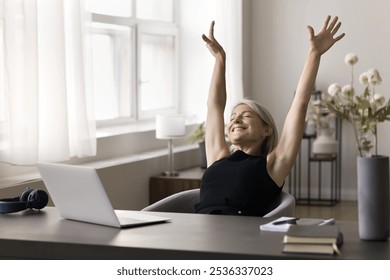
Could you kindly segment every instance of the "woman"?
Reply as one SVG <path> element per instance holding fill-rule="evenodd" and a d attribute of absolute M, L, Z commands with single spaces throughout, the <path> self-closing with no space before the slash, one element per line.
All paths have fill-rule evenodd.
<path fill-rule="evenodd" d="M 226 55 L 222 47 L 214 37 L 214 21 L 210 25 L 209 37 L 202 35 L 203 40 L 207 43 L 208 48 L 215 59 L 215 63 L 209 93 L 205 135 L 207 162 L 208 167 L 202 179 L 200 201 L 196 206 L 196 211 L 200 213 L 263 216 L 270 205 L 280 193 L 284 183 L 295 161 L 300 145 L 304 129 L 306 110 L 314 85 L 320 62 L 321 56 L 346 34 L 335 36 L 341 25 L 336 16 L 333 20 L 328 15 L 319 33 L 315 35 L 312 27 L 308 26 L 310 42 L 310 49 L 296 91 L 291 107 L 287 115 L 279 143 L 277 133 L 272 117 L 264 107 L 252 100 L 245 100 L 234 107 L 227 129 L 228 140 L 233 144 L 235 151 L 232 155 L 229 146 L 225 139 L 224 113 L 226 101 L 225 67 Z"/>

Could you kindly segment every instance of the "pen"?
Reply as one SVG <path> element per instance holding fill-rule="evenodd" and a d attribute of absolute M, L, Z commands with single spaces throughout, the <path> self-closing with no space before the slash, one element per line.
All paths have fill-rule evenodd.
<path fill-rule="evenodd" d="M 321 224 L 320 222 L 319 226 L 329 225 L 331 225 L 335 224 L 335 220 L 334 218 L 330 218 L 332 219 L 324 220 Z"/>
<path fill-rule="evenodd" d="M 296 221 L 300 219 L 298 218 L 291 218 L 293 219 L 288 219 L 274 222 L 271 224 L 275 225 L 290 224 L 296 224 Z"/>

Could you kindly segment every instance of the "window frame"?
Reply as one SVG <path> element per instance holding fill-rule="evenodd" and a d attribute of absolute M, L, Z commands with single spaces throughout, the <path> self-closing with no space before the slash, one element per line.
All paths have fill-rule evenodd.
<path fill-rule="evenodd" d="M 130 100 L 131 104 L 130 111 L 131 112 L 129 117 L 118 117 L 114 119 L 98 120 L 101 124 L 107 126 L 114 122 L 115 123 L 127 122 L 132 119 L 135 119 L 135 108 L 136 110 L 134 94 L 130 94 Z M 115 31 L 110 30 L 109 27 L 100 27 L 102 28 L 92 26 L 91 30 L 93 35 L 97 34 L 101 34 L 111 36 L 115 38 Z M 130 37 L 130 49 L 136 49 L 135 42 L 135 30 L 133 26 L 127 25 L 122 25 L 110 23 L 99 21 L 99 23 L 113 25 L 128 27 L 132 31 Z M 120 56 L 118 53 L 114 53 L 115 57 L 114 58 L 114 66 L 118 66 L 118 61 L 120 60 Z M 134 93 L 136 89 L 136 83 L 134 75 L 133 77 L 130 77 L 132 81 L 132 87 L 131 89 Z M 135 74 L 136 68 L 135 63 L 130 63 L 131 72 Z M 135 52 L 131 52 L 130 57 L 131 61 L 135 61 Z M 116 83 L 118 83 L 118 77 L 115 77 Z M 121 100 L 121 96 L 117 96 L 119 101 Z M 116 45 L 116 42 L 113 43 Z"/>
<path fill-rule="evenodd" d="M 179 91 L 179 80 L 180 34 L 177 16 L 178 12 L 178 1 L 173 0 L 173 21 L 171 22 L 153 20 L 139 19 L 135 18 L 135 14 L 128 17 L 108 15 L 93 13 L 91 15 L 92 24 L 99 23 L 115 25 L 128 27 L 133 30 L 130 40 L 130 48 L 133 52 L 130 56 L 134 63 L 130 62 L 134 74 L 131 78 L 133 82 L 132 89 L 130 93 L 131 110 L 132 114 L 128 117 L 120 117 L 112 119 L 102 120 L 96 120 L 97 128 L 107 128 L 120 125 L 146 123 L 154 120 L 155 115 L 165 113 L 178 113 L 180 103 L 178 91 Z M 168 108 L 163 108 L 145 111 L 141 111 L 140 89 L 141 85 L 141 42 L 142 35 L 163 36 L 168 36 L 173 37 L 174 46 L 173 83 L 173 106 Z M 135 11 L 135 1 L 133 1 L 133 11 Z"/>
<path fill-rule="evenodd" d="M 143 22 L 138 25 L 136 30 L 137 42 L 137 56 L 139 64 L 136 69 L 137 73 L 136 75 L 137 77 L 136 85 L 137 89 L 136 96 L 137 98 L 136 103 L 137 101 L 136 120 L 142 120 L 149 119 L 153 117 L 157 114 L 172 113 L 177 113 L 179 109 L 179 104 L 180 104 L 178 96 L 179 80 L 178 72 L 179 64 L 179 54 L 178 50 L 179 42 L 178 34 L 179 32 L 177 27 L 166 25 L 161 24 L 157 26 L 152 23 L 148 22 Z M 141 111 L 140 89 L 142 81 L 141 80 L 141 53 L 142 35 L 163 36 L 174 37 L 174 56 L 173 89 L 174 90 L 173 97 L 173 107 L 163 108 L 158 109 L 154 110 L 145 111 Z"/>

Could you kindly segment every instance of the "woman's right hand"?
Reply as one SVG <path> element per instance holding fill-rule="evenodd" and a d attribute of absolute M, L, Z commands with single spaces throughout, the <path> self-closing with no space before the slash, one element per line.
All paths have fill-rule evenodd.
<path fill-rule="evenodd" d="M 221 58 L 224 62 L 226 59 L 226 55 L 224 50 L 217 40 L 215 39 L 214 34 L 214 29 L 215 21 L 212 21 L 210 27 L 209 33 L 209 37 L 203 34 L 202 37 L 202 38 L 207 44 L 207 46 L 211 53 L 216 59 L 219 58 Z"/>

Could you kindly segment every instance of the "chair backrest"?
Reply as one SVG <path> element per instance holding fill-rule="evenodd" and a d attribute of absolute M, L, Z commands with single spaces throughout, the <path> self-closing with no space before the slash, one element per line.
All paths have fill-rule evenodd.
<path fill-rule="evenodd" d="M 141 210 L 143 211 L 147 211 L 168 212 L 191 213 L 195 213 L 194 205 L 199 202 L 199 195 L 200 189 L 192 189 L 173 194 L 154 203 Z"/>
<path fill-rule="evenodd" d="M 199 195 L 200 189 L 192 189 L 176 193 L 152 204 L 141 210 L 144 211 L 169 212 L 189 213 L 195 213 L 194 205 L 199 202 Z M 286 191 L 282 190 L 280 195 L 270 207 L 268 213 L 263 217 L 269 217 L 293 216 L 295 209 L 295 198 L 291 194 Z"/>
<path fill-rule="evenodd" d="M 295 197 L 283 189 L 279 196 L 275 201 L 270 207 L 267 211 L 269 212 L 262 217 L 273 218 L 284 216 L 288 216 L 292 217 L 294 216 L 295 208 Z"/>

